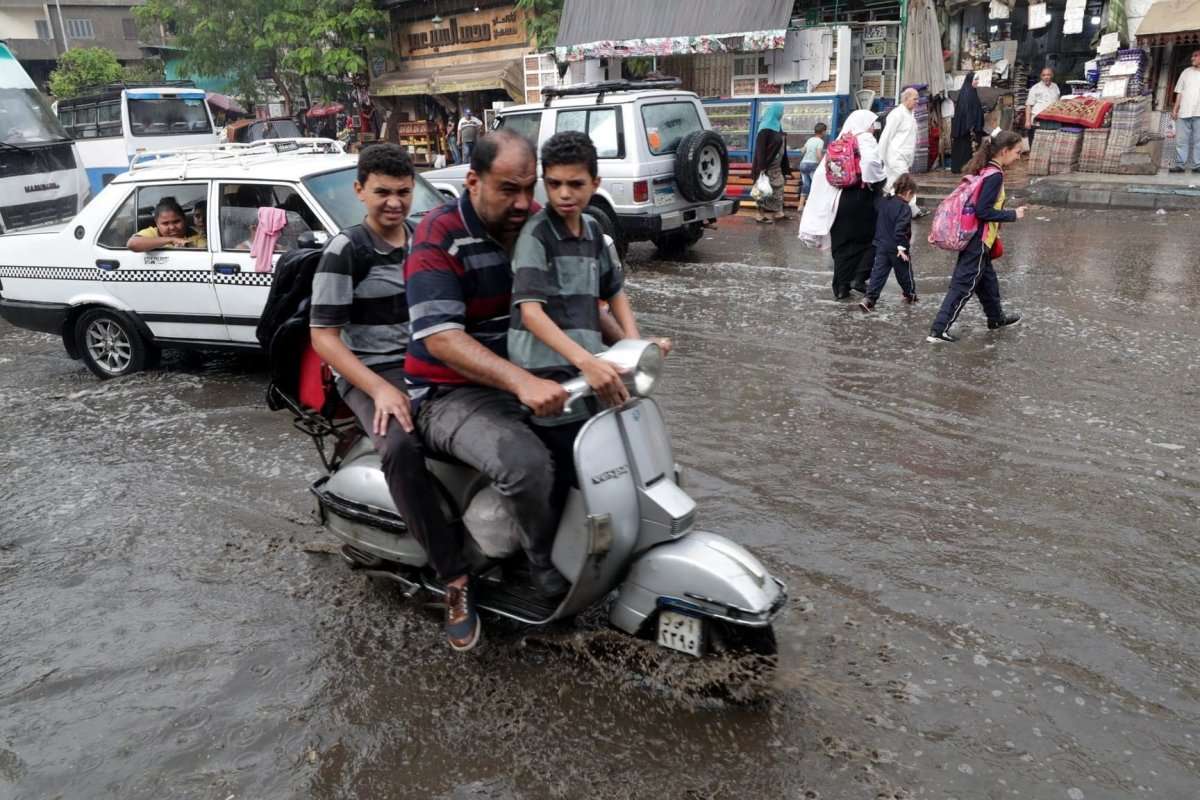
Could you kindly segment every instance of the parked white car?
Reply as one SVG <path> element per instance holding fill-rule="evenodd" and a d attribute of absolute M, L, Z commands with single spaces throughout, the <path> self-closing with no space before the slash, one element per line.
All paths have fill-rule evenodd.
<path fill-rule="evenodd" d="M 60 335 L 70 357 L 79 358 L 101 379 L 130 374 L 154 363 L 164 348 L 259 349 L 255 331 L 274 275 L 257 271 L 249 249 L 260 206 L 284 209 L 287 220 L 272 263 L 310 230 L 319 241 L 363 219 L 363 208 L 353 192 L 358 157 L 345 154 L 338 142 L 299 139 L 188 149 L 149 158 L 113 180 L 69 224 L 0 235 L 0 317 L 17 326 Z M 191 224 L 200 210 L 207 247 L 132 252 L 126 245 L 133 233 L 153 225 L 153 209 L 163 198 L 175 198 Z M 412 214 L 419 216 L 444 202 L 444 197 L 418 176 Z"/>
<path fill-rule="evenodd" d="M 614 241 L 622 258 L 629 242 L 651 240 L 664 254 L 679 255 L 703 236 L 703 228 L 736 211 L 735 202 L 725 198 L 729 159 L 724 141 L 713 129 L 696 94 L 678 89 L 678 79 L 651 81 L 617 81 L 545 90 L 545 103 L 507 107 L 497 112 L 495 127 L 515 130 L 533 141 L 538 147 L 557 132 L 572 130 L 587 132 L 597 148 L 601 184 L 588 209 Z M 433 186 L 448 195 L 458 196 L 465 182 L 468 166 L 460 164 L 422 174 Z M 547 201 L 540 181 L 535 194 L 541 204 Z"/>

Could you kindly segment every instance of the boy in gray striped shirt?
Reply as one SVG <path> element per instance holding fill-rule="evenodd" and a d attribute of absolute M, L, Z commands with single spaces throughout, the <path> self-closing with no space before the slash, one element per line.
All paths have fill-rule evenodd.
<path fill-rule="evenodd" d="M 610 406 L 622 404 L 629 396 L 618 369 L 593 355 L 603 350 L 599 301 L 606 301 L 626 338 L 641 338 L 632 309 L 624 292 L 621 265 L 611 240 L 584 210 L 600 184 L 596 150 L 588 135 L 571 130 L 554 135 L 541 148 L 543 176 L 549 204 L 524 224 L 513 255 L 512 312 L 508 337 L 509 360 L 540 377 L 562 381 L 581 373 L 600 399 Z M 579 408 L 572 412 L 551 418 L 532 417 L 533 426 L 555 458 L 555 506 L 560 508 L 575 477 L 572 451 L 574 439 L 587 414 Z"/>

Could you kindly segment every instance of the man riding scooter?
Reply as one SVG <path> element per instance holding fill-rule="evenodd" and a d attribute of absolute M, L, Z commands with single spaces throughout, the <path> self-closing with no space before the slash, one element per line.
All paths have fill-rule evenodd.
<path fill-rule="evenodd" d="M 570 586 L 550 561 L 558 518 L 548 499 L 554 486 L 551 454 L 527 423 L 526 408 L 540 418 L 561 414 L 568 396 L 558 382 L 535 376 L 507 360 L 507 341 L 513 277 L 510 259 L 520 231 L 536 205 L 532 197 L 537 177 L 536 156 L 532 144 L 519 134 L 501 129 L 482 138 L 473 152 L 464 195 L 457 201 L 430 212 L 418 226 L 405 270 L 413 337 L 405 366 L 416 411 L 416 425 L 426 446 L 475 468 L 492 481 L 520 529 L 534 587 L 545 597 L 561 596 Z M 447 637 L 454 650 L 469 650 L 479 642 L 481 627 L 468 574 L 446 581 Z"/>

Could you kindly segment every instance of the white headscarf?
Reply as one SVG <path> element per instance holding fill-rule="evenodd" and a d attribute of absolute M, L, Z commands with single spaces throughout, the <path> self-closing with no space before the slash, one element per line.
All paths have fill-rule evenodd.
<path fill-rule="evenodd" d="M 826 174 L 824 157 L 812 175 L 813 185 L 803 210 L 799 228 L 799 238 L 807 244 L 829 249 L 829 232 L 836 216 L 838 204 L 842 190 L 829 185 Z M 878 114 L 865 110 L 856 110 L 847 117 L 839 134 L 854 133 L 858 141 L 863 182 L 869 184 L 884 180 L 886 176 L 877 143 L 872 133 Z"/>

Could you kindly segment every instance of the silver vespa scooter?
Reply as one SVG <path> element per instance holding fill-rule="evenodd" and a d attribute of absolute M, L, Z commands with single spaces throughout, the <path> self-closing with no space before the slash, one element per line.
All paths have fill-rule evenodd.
<path fill-rule="evenodd" d="M 770 656 L 776 651 L 772 622 L 787 602 L 786 588 L 745 548 L 719 535 L 694 529 L 696 504 L 684 490 L 660 409 L 650 397 L 663 367 L 663 355 L 655 343 L 625 339 L 599 356 L 620 370 L 632 397 L 625 404 L 595 413 L 582 428 L 573 446 L 579 484 L 571 489 L 552 550 L 552 562 L 572 585 L 562 601 L 546 601 L 521 579 L 522 556 L 514 523 L 503 514 L 499 495 L 483 475 L 460 463 L 433 457 L 428 463 L 448 519 L 462 519 L 467 529 L 467 557 L 476 577 L 478 608 L 534 626 L 568 618 L 604 601 L 612 626 L 631 635 L 656 639 L 661 646 L 695 656 L 741 650 Z M 445 590 L 427 566 L 427 555 L 406 528 L 389 495 L 378 456 L 367 437 L 359 434 L 324 460 L 330 473 L 312 484 L 325 526 L 343 542 L 342 555 L 353 568 L 397 582 L 408 596 L 424 590 L 441 595 Z M 581 377 L 562 383 L 569 394 L 568 406 L 583 402 L 592 392 Z"/>

